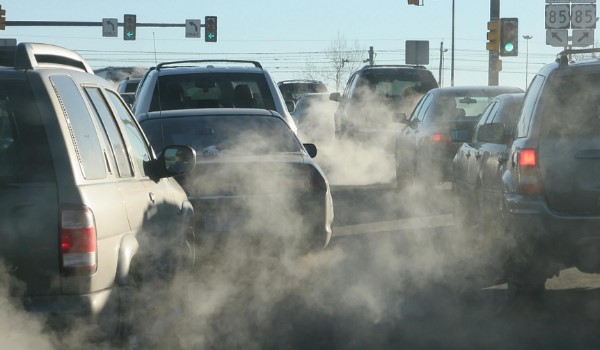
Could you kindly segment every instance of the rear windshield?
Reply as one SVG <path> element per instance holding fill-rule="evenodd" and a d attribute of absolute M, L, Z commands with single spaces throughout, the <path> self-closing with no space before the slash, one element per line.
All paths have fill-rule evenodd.
<path fill-rule="evenodd" d="M 55 178 L 46 134 L 37 105 L 29 85 L 26 81 L 18 80 L 0 80 L 0 183 L 51 181 Z"/>
<path fill-rule="evenodd" d="M 327 92 L 327 87 L 323 83 L 311 82 L 300 82 L 296 83 L 285 83 L 278 86 L 285 100 L 290 100 L 297 101 L 304 95 L 308 93 L 316 93 Z"/>
<path fill-rule="evenodd" d="M 570 70 L 567 74 L 558 74 L 549 78 L 548 84 L 542 95 L 540 102 L 541 107 L 538 112 L 543 119 L 541 130 L 542 134 L 557 137 L 575 138 L 582 136 L 600 135 L 600 72 Z"/>
<path fill-rule="evenodd" d="M 159 119 L 148 119 L 141 122 L 142 127 L 150 142 L 155 150 L 160 150 L 169 145 L 188 145 L 195 149 L 199 157 L 211 157 L 222 153 L 233 154 L 290 153 L 301 152 L 301 145 L 289 127 L 282 119 L 275 117 L 268 117 L 237 115 L 219 116 L 196 116 Z"/>
<path fill-rule="evenodd" d="M 427 111 L 425 119 L 426 122 L 455 121 L 461 119 L 478 119 L 481 115 L 488 104 L 496 96 L 489 94 L 480 95 L 468 92 L 469 93 L 450 95 L 438 95 L 436 99 L 432 102 L 432 106 Z"/>
<path fill-rule="evenodd" d="M 275 110 L 274 100 L 264 75 L 255 73 L 199 73 L 195 74 L 187 74 L 165 75 L 159 77 L 159 83 L 155 89 L 149 111 L 202 108 L 255 108 Z"/>
<path fill-rule="evenodd" d="M 358 78 L 356 88 L 358 93 L 368 91 L 382 97 L 395 98 L 404 97 L 402 95 L 418 93 L 423 94 L 432 89 L 437 87 L 437 83 L 431 72 L 426 70 L 412 69 L 396 70 L 386 69 L 380 70 L 370 70 L 366 71 Z"/>

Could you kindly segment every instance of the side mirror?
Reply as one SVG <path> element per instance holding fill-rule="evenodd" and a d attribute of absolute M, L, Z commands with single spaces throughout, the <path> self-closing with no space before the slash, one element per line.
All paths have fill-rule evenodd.
<path fill-rule="evenodd" d="M 285 100 L 286 107 L 289 112 L 292 113 L 296 110 L 295 109 L 296 105 L 294 101 L 290 100 Z"/>
<path fill-rule="evenodd" d="M 317 155 L 317 148 L 315 144 L 309 143 L 302 144 L 306 150 L 308 154 L 311 158 L 315 158 Z"/>
<path fill-rule="evenodd" d="M 183 175 L 192 171 L 196 164 L 196 153 L 194 149 L 188 146 L 182 145 L 172 145 L 165 147 L 158 158 L 158 163 L 159 167 L 162 171 L 161 172 L 164 176 L 159 177 L 169 177 Z"/>
<path fill-rule="evenodd" d="M 340 102 L 341 98 L 341 94 L 338 92 L 334 92 L 329 95 L 329 100 L 333 101 Z"/>
<path fill-rule="evenodd" d="M 492 123 L 486 124 L 480 126 L 477 132 L 477 137 L 478 141 L 488 143 L 503 143 L 505 140 L 505 129 L 504 124 L 500 123 Z"/>

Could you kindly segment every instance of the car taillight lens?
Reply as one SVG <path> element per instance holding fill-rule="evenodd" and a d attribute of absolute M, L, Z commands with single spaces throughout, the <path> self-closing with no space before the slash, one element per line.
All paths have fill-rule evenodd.
<path fill-rule="evenodd" d="M 438 133 L 439 134 L 433 134 L 432 137 L 432 141 L 435 142 L 440 142 L 444 140 L 443 135 Z"/>
<path fill-rule="evenodd" d="M 61 213 L 60 246 L 60 252 L 61 268 L 62 272 L 69 274 L 93 274 L 97 268 L 97 237 L 94 216 L 89 208 L 83 206 L 77 207 L 62 208 Z"/>
<path fill-rule="evenodd" d="M 524 194 L 539 194 L 541 191 L 541 186 L 539 172 L 539 167 L 537 153 L 534 149 L 524 149 L 519 152 L 517 156 L 518 158 L 518 164 L 517 172 L 520 192 Z"/>

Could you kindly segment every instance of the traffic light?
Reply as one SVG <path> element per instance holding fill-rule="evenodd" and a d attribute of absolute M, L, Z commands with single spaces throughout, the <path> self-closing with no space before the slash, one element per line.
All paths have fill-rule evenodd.
<path fill-rule="evenodd" d="M 1 4 L 0 6 L 0 30 L 5 30 L 5 23 L 6 19 L 5 16 L 6 12 L 5 10 L 1 8 Z"/>
<path fill-rule="evenodd" d="M 136 40 L 136 15 L 129 14 L 125 14 L 124 17 L 124 40 Z"/>
<path fill-rule="evenodd" d="M 217 42 L 217 17 L 215 16 L 205 16 L 205 42 Z"/>
<path fill-rule="evenodd" d="M 489 51 L 499 53 L 500 33 L 500 20 L 496 19 L 488 22 L 487 25 L 488 30 L 487 35 L 487 39 L 488 41 L 485 48 Z"/>
<path fill-rule="evenodd" d="M 500 56 L 518 56 L 518 18 L 501 18 L 500 49 Z"/>
<path fill-rule="evenodd" d="M 420 0 L 408 0 L 408 4 L 411 5 L 415 5 L 420 6 Z"/>

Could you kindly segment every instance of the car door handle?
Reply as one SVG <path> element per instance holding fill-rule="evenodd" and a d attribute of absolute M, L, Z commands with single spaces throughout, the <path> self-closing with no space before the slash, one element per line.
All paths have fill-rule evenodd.
<path fill-rule="evenodd" d="M 149 197 L 150 201 L 154 204 L 156 200 L 155 195 L 153 192 L 149 192 Z"/>

